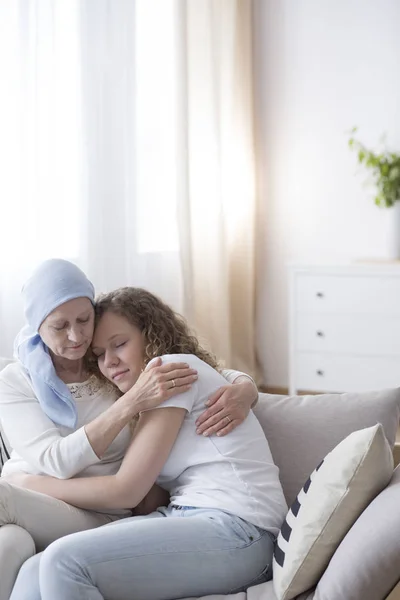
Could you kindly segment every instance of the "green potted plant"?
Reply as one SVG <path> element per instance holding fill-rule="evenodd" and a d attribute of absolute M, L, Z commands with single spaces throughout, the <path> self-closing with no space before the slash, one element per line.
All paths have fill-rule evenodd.
<path fill-rule="evenodd" d="M 374 201 L 377 206 L 383 208 L 390 210 L 390 221 L 391 225 L 389 233 L 388 246 L 388 250 L 390 257 L 396 259 L 400 258 L 400 154 L 384 150 L 381 152 L 375 152 L 369 149 L 354 137 L 358 128 L 353 128 L 349 142 L 349 147 L 357 152 L 358 162 L 365 167 L 371 172 L 376 191 Z"/>

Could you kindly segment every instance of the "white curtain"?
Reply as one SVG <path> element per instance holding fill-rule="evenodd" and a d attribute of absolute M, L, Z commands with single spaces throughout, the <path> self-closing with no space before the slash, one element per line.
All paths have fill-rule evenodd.
<path fill-rule="evenodd" d="M 85 270 L 100 292 L 124 285 L 143 285 L 161 296 L 182 311 L 182 290 L 176 212 L 176 153 L 173 148 L 172 124 L 170 120 L 177 82 L 167 73 L 175 63 L 175 16 L 171 2 L 157 2 L 163 18 L 159 24 L 151 12 L 152 0 L 136 4 L 131 0 L 6 0 L 0 3 L 0 163 L 1 234 L 0 239 L 0 355 L 10 356 L 14 336 L 23 322 L 20 288 L 32 268 L 45 258 L 57 256 L 73 260 Z"/>
<path fill-rule="evenodd" d="M 1 321 L 0 354 L 10 356 L 13 337 L 23 321 L 19 292 L 22 284 L 33 265 L 49 255 L 77 256 L 79 241 L 79 218 L 81 191 L 79 177 L 80 156 L 78 79 L 78 34 L 76 26 L 76 4 L 59 3 L 57 11 L 51 2 L 24 2 L 6 0 L 0 4 L 0 198 L 1 207 L 0 264 L 0 317 Z"/>
<path fill-rule="evenodd" d="M 253 233 L 255 200 L 253 168 L 251 53 L 251 0 L 2 0 L 0 7 L 0 195 L 1 209 L 0 266 L 0 355 L 10 355 L 13 339 L 23 320 L 19 291 L 30 270 L 44 258 L 55 256 L 70 258 L 82 267 L 100 292 L 124 285 L 139 285 L 152 290 L 185 314 L 216 353 L 230 365 L 254 372 L 254 313 Z"/>
<path fill-rule="evenodd" d="M 255 232 L 256 209 L 252 63 L 252 0 L 189 0 L 184 6 L 186 73 L 182 79 L 186 84 L 187 178 L 187 193 L 181 205 L 181 245 L 184 270 L 186 313 L 200 334 L 208 341 L 213 351 L 229 365 L 258 377 L 255 349 Z"/>

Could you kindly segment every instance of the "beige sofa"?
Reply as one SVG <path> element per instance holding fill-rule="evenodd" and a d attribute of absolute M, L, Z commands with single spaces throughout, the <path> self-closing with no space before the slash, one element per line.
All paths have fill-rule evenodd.
<path fill-rule="evenodd" d="M 394 445 L 398 428 L 400 412 L 400 389 L 372 393 L 286 397 L 261 393 L 255 412 L 265 431 L 276 463 L 280 469 L 280 476 L 289 506 L 309 475 L 324 456 L 352 431 L 373 425 L 378 422 L 382 423 L 389 442 Z M 315 588 L 299 596 L 295 600 L 400 600 L 400 468 L 398 466 L 388 487 L 370 504 L 345 537 Z M 247 593 L 208 596 L 206 600 L 276 600 L 272 582 L 248 588 Z M 29 556 L 29 540 L 24 540 L 22 530 L 18 532 Z M 12 557 L 8 557 L 10 571 L 13 567 Z M 8 361 L 0 359 L 0 370 Z"/>
<path fill-rule="evenodd" d="M 286 397 L 266 394 L 261 394 L 255 412 L 265 431 L 275 460 L 280 469 L 281 480 L 288 503 L 292 502 L 309 475 L 327 453 L 351 432 L 381 422 L 389 442 L 394 445 L 399 422 L 400 406 L 400 389 L 374 393 Z M 400 600 L 400 466 L 395 469 L 390 485 L 379 494 L 358 519 L 341 543 L 327 568 L 314 589 L 298 596 L 295 600 Z M 207 596 L 203 600 L 276 600 L 272 581 L 248 589 L 246 593 Z"/>

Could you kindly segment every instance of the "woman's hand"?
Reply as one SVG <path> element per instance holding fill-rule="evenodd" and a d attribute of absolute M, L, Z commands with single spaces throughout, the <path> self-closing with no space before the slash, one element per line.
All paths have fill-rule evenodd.
<path fill-rule="evenodd" d="M 140 412 L 155 408 L 165 401 L 177 394 L 181 394 L 188 391 L 197 379 L 197 371 L 193 369 L 186 363 L 170 363 L 162 364 L 161 358 L 157 358 L 146 370 L 142 372 L 134 386 L 124 395 L 130 397 L 134 401 Z"/>
<path fill-rule="evenodd" d="M 196 433 L 208 436 L 215 434 L 218 436 L 224 436 L 232 431 L 245 420 L 249 413 L 258 396 L 258 391 L 255 385 L 245 377 L 242 383 L 238 383 L 223 386 L 210 396 L 206 404 L 209 408 L 202 413 L 196 422 Z"/>

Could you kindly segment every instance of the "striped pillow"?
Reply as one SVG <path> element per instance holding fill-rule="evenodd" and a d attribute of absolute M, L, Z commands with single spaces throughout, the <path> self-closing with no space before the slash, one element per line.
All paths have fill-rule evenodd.
<path fill-rule="evenodd" d="M 290 508 L 285 520 L 281 528 L 274 554 L 275 561 L 280 567 L 284 567 L 286 552 L 292 531 L 292 528 L 296 526 L 296 521 L 301 505 L 305 502 L 305 497 L 316 474 L 325 461 L 323 460 L 316 468 L 307 480 L 297 497 Z"/>
<path fill-rule="evenodd" d="M 278 538 L 273 561 L 273 585 L 278 600 L 289 600 L 315 586 L 341 541 L 354 522 L 370 502 L 389 483 L 393 470 L 393 456 L 381 425 L 378 425 L 352 433 L 329 453 L 313 472 L 305 484 L 288 512 Z"/>

